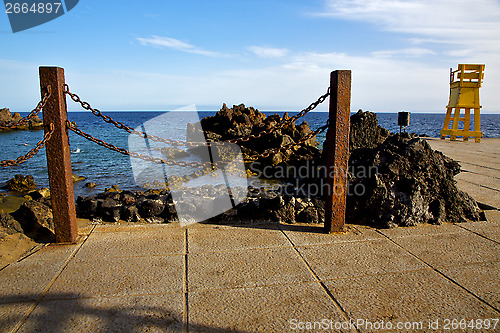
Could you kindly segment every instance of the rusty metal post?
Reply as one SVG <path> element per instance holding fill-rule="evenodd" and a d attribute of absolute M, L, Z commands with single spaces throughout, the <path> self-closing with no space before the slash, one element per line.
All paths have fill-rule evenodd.
<path fill-rule="evenodd" d="M 47 86 L 51 85 L 51 95 L 43 109 L 43 116 L 44 128 L 47 133 L 50 123 L 54 124 L 55 129 L 50 140 L 46 143 L 46 151 L 48 172 L 51 195 L 56 242 L 61 243 L 75 243 L 78 235 L 72 175 L 69 141 L 68 132 L 66 124 L 67 118 L 67 109 L 64 88 L 65 81 L 63 68 L 53 67 L 40 67 L 39 71 L 42 97 L 47 90 Z"/>
<path fill-rule="evenodd" d="M 350 109 L 351 91 L 351 70 L 339 70 L 331 73 L 330 90 L 329 119 L 329 126 L 326 137 L 327 143 L 327 175 L 325 191 L 325 218 L 324 229 L 326 233 L 338 232 L 342 231 L 345 223 L 346 204 L 347 194 L 347 173 L 349 153 Z"/>

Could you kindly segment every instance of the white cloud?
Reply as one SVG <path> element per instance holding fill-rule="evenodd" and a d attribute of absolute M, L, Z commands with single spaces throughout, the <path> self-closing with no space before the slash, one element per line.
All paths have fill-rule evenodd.
<path fill-rule="evenodd" d="M 369 24 L 381 31 L 397 33 L 394 43 L 398 43 L 403 35 L 412 47 L 401 47 L 401 49 L 375 50 L 371 52 L 372 59 L 363 60 L 358 57 L 349 57 L 352 62 L 351 68 L 358 68 L 357 74 L 365 80 L 371 78 L 378 84 L 363 87 L 363 95 L 369 95 L 376 90 L 379 94 L 373 94 L 373 101 L 380 101 L 380 97 L 387 91 L 392 91 L 394 96 L 387 103 L 397 105 L 394 98 L 401 99 L 401 103 L 413 105 L 417 108 L 439 111 L 443 100 L 447 100 L 447 91 L 441 88 L 448 83 L 444 72 L 460 63 L 479 63 L 486 64 L 485 79 L 481 94 L 482 112 L 498 112 L 500 97 L 494 92 L 500 90 L 500 13 L 500 2 L 495 0 L 325 0 L 326 6 L 324 11 L 315 15 L 359 22 L 363 24 Z M 373 66 L 386 69 L 386 75 L 374 68 L 360 66 L 365 60 L 369 62 L 374 61 Z"/>
<path fill-rule="evenodd" d="M 249 46 L 247 49 L 253 53 L 257 56 L 263 58 L 280 58 L 284 57 L 289 53 L 289 49 L 279 48 L 266 47 L 258 46 Z"/>
<path fill-rule="evenodd" d="M 201 109 L 215 109 L 226 103 L 230 105 L 243 103 L 264 110 L 299 110 L 306 107 L 327 90 L 331 70 L 342 69 L 352 70 L 352 110 L 362 109 L 374 111 L 385 111 L 396 112 L 402 110 L 444 112 L 448 96 L 448 69 L 435 66 L 423 66 L 409 58 L 405 60 L 395 60 L 391 58 L 379 58 L 368 56 L 352 56 L 342 53 L 314 53 L 291 54 L 280 66 L 214 71 L 198 76 L 183 74 L 174 75 L 166 73 L 138 72 L 125 70 L 116 70 L 91 74 L 87 73 L 67 72 L 67 77 L 71 87 L 94 106 L 106 110 L 132 110 L 136 109 L 157 110 L 174 109 L 182 105 L 195 104 Z M 328 111 L 328 103 L 323 103 L 317 110 Z M 69 110 L 75 110 L 75 106 L 71 102 Z M 87 82 L 95 82 L 91 86 Z"/>
<path fill-rule="evenodd" d="M 401 110 L 439 112 L 444 114 L 449 92 L 449 68 L 435 64 L 428 65 L 419 62 L 421 58 L 388 58 L 368 56 L 354 56 L 343 53 L 304 52 L 287 56 L 281 65 L 256 68 L 206 72 L 201 75 L 176 74 L 165 72 L 142 72 L 120 69 L 82 68 L 78 66 L 65 67 L 66 81 L 74 91 L 93 106 L 102 110 L 172 110 L 184 105 L 195 104 L 201 109 L 212 110 L 219 108 L 224 103 L 230 105 L 243 103 L 264 110 L 299 110 L 307 106 L 327 90 L 329 83 L 329 74 L 332 70 L 341 69 L 352 70 L 352 110 L 358 109 L 396 112 Z M 23 62 L 5 61 L 0 59 L 0 73 L 9 85 L 0 90 L 0 100 L 14 111 L 30 111 L 39 100 L 38 72 L 37 65 Z M 498 112 L 500 103 L 499 86 L 493 80 L 487 65 L 484 85 L 481 92 L 482 113 Z M 68 109 L 82 111 L 80 106 L 68 100 Z M 326 111 L 329 107 L 327 102 L 319 106 L 319 110 Z"/>
<path fill-rule="evenodd" d="M 441 68 L 436 65 L 425 65 L 418 62 L 416 58 L 399 59 L 368 56 L 354 56 L 342 53 L 305 53 L 294 56 L 290 62 L 284 65 L 285 68 L 299 72 L 307 72 L 311 78 L 309 82 L 318 90 L 319 86 L 312 77 L 318 82 L 323 82 L 330 71 L 338 69 L 352 70 L 352 100 L 351 109 L 355 110 L 359 108 L 375 111 L 387 111 L 396 112 L 402 109 L 417 111 L 427 111 L 440 112 L 447 101 L 449 90 L 448 83 L 449 73 L 447 68 Z"/>
<path fill-rule="evenodd" d="M 141 44 L 145 46 L 162 47 L 170 48 L 179 51 L 190 53 L 197 54 L 214 57 L 222 56 L 222 54 L 215 52 L 202 49 L 190 44 L 177 39 L 172 38 L 153 35 L 149 38 L 144 38 L 140 37 L 136 38 Z"/>
<path fill-rule="evenodd" d="M 427 38 L 417 38 L 413 40 L 420 42 L 434 40 L 440 43 L 453 43 L 457 45 L 473 45 L 482 46 L 477 52 L 500 51 L 500 3 L 496 0 L 362 0 L 327 0 L 327 10 L 319 15 L 372 23 L 387 31 L 400 32 L 423 36 Z"/>
<path fill-rule="evenodd" d="M 391 50 L 375 51 L 371 53 L 374 57 L 379 57 L 388 58 L 396 56 L 413 57 L 420 57 L 426 55 L 430 55 L 435 54 L 437 53 L 429 49 L 423 48 L 407 48 L 405 49 L 395 50 Z"/>

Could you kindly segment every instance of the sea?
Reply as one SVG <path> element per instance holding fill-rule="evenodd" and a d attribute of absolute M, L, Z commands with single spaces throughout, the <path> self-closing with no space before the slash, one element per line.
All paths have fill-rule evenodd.
<path fill-rule="evenodd" d="M 130 157 L 100 146 L 81 137 L 70 131 L 71 156 L 73 173 L 87 178 L 74 184 L 75 196 L 86 196 L 98 193 L 113 185 L 117 185 L 121 189 L 138 190 L 142 189 L 135 181 L 132 165 L 134 164 Z M 216 111 L 181 112 L 143 111 L 136 111 L 118 112 L 102 112 L 130 127 L 148 131 L 148 124 L 154 123 L 156 119 L 162 119 L 162 135 L 170 139 L 185 140 L 187 123 L 192 123 L 204 117 L 214 115 Z M 97 138 L 122 148 L 129 149 L 129 141 L 133 146 L 134 140 L 129 140 L 129 133 L 103 121 L 89 112 L 68 112 L 68 119 L 76 123 L 79 128 Z M 0 132 L 0 160 L 14 159 L 27 153 L 43 136 L 43 131 L 18 131 Z M 0 191 L 7 191 L 4 187 L 8 180 L 12 178 L 17 174 L 32 175 L 38 187 L 48 187 L 48 182 L 45 149 L 42 149 L 38 154 L 23 164 L 13 167 L 0 167 Z M 410 126 L 405 130 L 411 133 L 433 137 L 440 137 L 439 132 L 443 125 L 444 113 L 412 113 L 410 119 Z M 481 127 L 484 137 L 500 137 L 500 114 L 481 114 Z M 401 128 L 397 124 L 398 113 L 377 113 L 378 124 L 392 132 L 399 132 Z M 328 112 L 311 112 L 296 122 L 307 121 L 313 130 L 325 124 L 328 118 Z M 322 133 L 316 138 L 322 147 L 326 133 Z M 97 184 L 96 188 L 90 189 L 83 186 L 88 182 L 93 182 Z M 263 112 L 268 115 L 275 114 L 283 115 L 285 112 Z M 289 115 L 296 114 L 289 111 Z"/>

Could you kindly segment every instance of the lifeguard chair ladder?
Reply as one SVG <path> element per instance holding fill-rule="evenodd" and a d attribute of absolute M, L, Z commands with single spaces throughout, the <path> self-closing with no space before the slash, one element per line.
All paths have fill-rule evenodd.
<path fill-rule="evenodd" d="M 480 108 L 479 92 L 484 76 L 485 64 L 458 64 L 458 70 L 454 71 L 450 68 L 450 96 L 444 123 L 441 133 L 441 139 L 445 139 L 447 135 L 450 135 L 450 140 L 455 141 L 457 136 L 463 136 L 463 141 L 468 141 L 469 137 L 475 137 L 475 142 L 479 143 L 483 134 L 480 128 Z M 470 110 L 474 108 L 474 131 L 469 131 L 470 123 Z M 458 127 L 459 121 L 464 121 L 464 129 L 459 131 Z M 461 109 L 465 109 L 465 115 L 461 118 Z M 453 121 L 451 129 L 449 128 L 451 119 Z M 454 110 L 453 119 L 451 117 L 453 108 Z"/>

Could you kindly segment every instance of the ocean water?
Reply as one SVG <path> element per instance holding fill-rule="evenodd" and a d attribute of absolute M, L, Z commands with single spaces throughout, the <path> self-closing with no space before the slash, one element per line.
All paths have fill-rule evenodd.
<path fill-rule="evenodd" d="M 97 145 L 77 135 L 70 131 L 70 140 L 73 172 L 88 179 L 75 184 L 75 195 L 89 195 L 97 193 L 112 185 L 117 185 L 122 189 L 139 189 L 135 182 L 129 157 Z M 77 123 L 79 128 L 100 139 L 120 147 L 128 149 L 128 133 L 113 126 L 96 117 L 89 112 L 69 112 L 68 119 Z M 13 159 L 28 152 L 43 136 L 43 131 L 14 131 L 0 133 L 0 160 Z M 17 174 L 32 175 L 39 186 L 48 186 L 46 164 L 45 149 L 42 149 L 37 155 L 22 165 L 14 167 L 0 167 L 0 187 Z M 438 137 L 444 121 L 444 114 L 411 114 L 410 125 L 406 131 L 421 135 L 425 134 L 434 137 Z M 202 117 L 213 115 L 216 111 L 202 111 L 197 114 L 192 112 L 169 112 L 169 122 L 167 127 L 168 139 L 185 139 L 186 123 Z M 148 121 L 166 112 L 111 112 L 105 113 L 118 121 L 135 128 Z M 481 118 L 481 126 L 485 137 L 500 137 L 500 114 L 483 114 Z M 378 113 L 379 124 L 392 132 L 400 131 L 397 125 L 397 113 Z M 302 119 L 308 122 L 312 130 L 324 125 L 328 117 L 328 112 L 311 112 Z M 82 186 L 89 181 L 97 183 L 96 189 L 88 189 Z M 325 139 L 325 132 L 316 138 L 322 144 Z M 276 112 L 265 112 L 268 115 Z M 282 115 L 285 112 L 277 112 Z"/>

